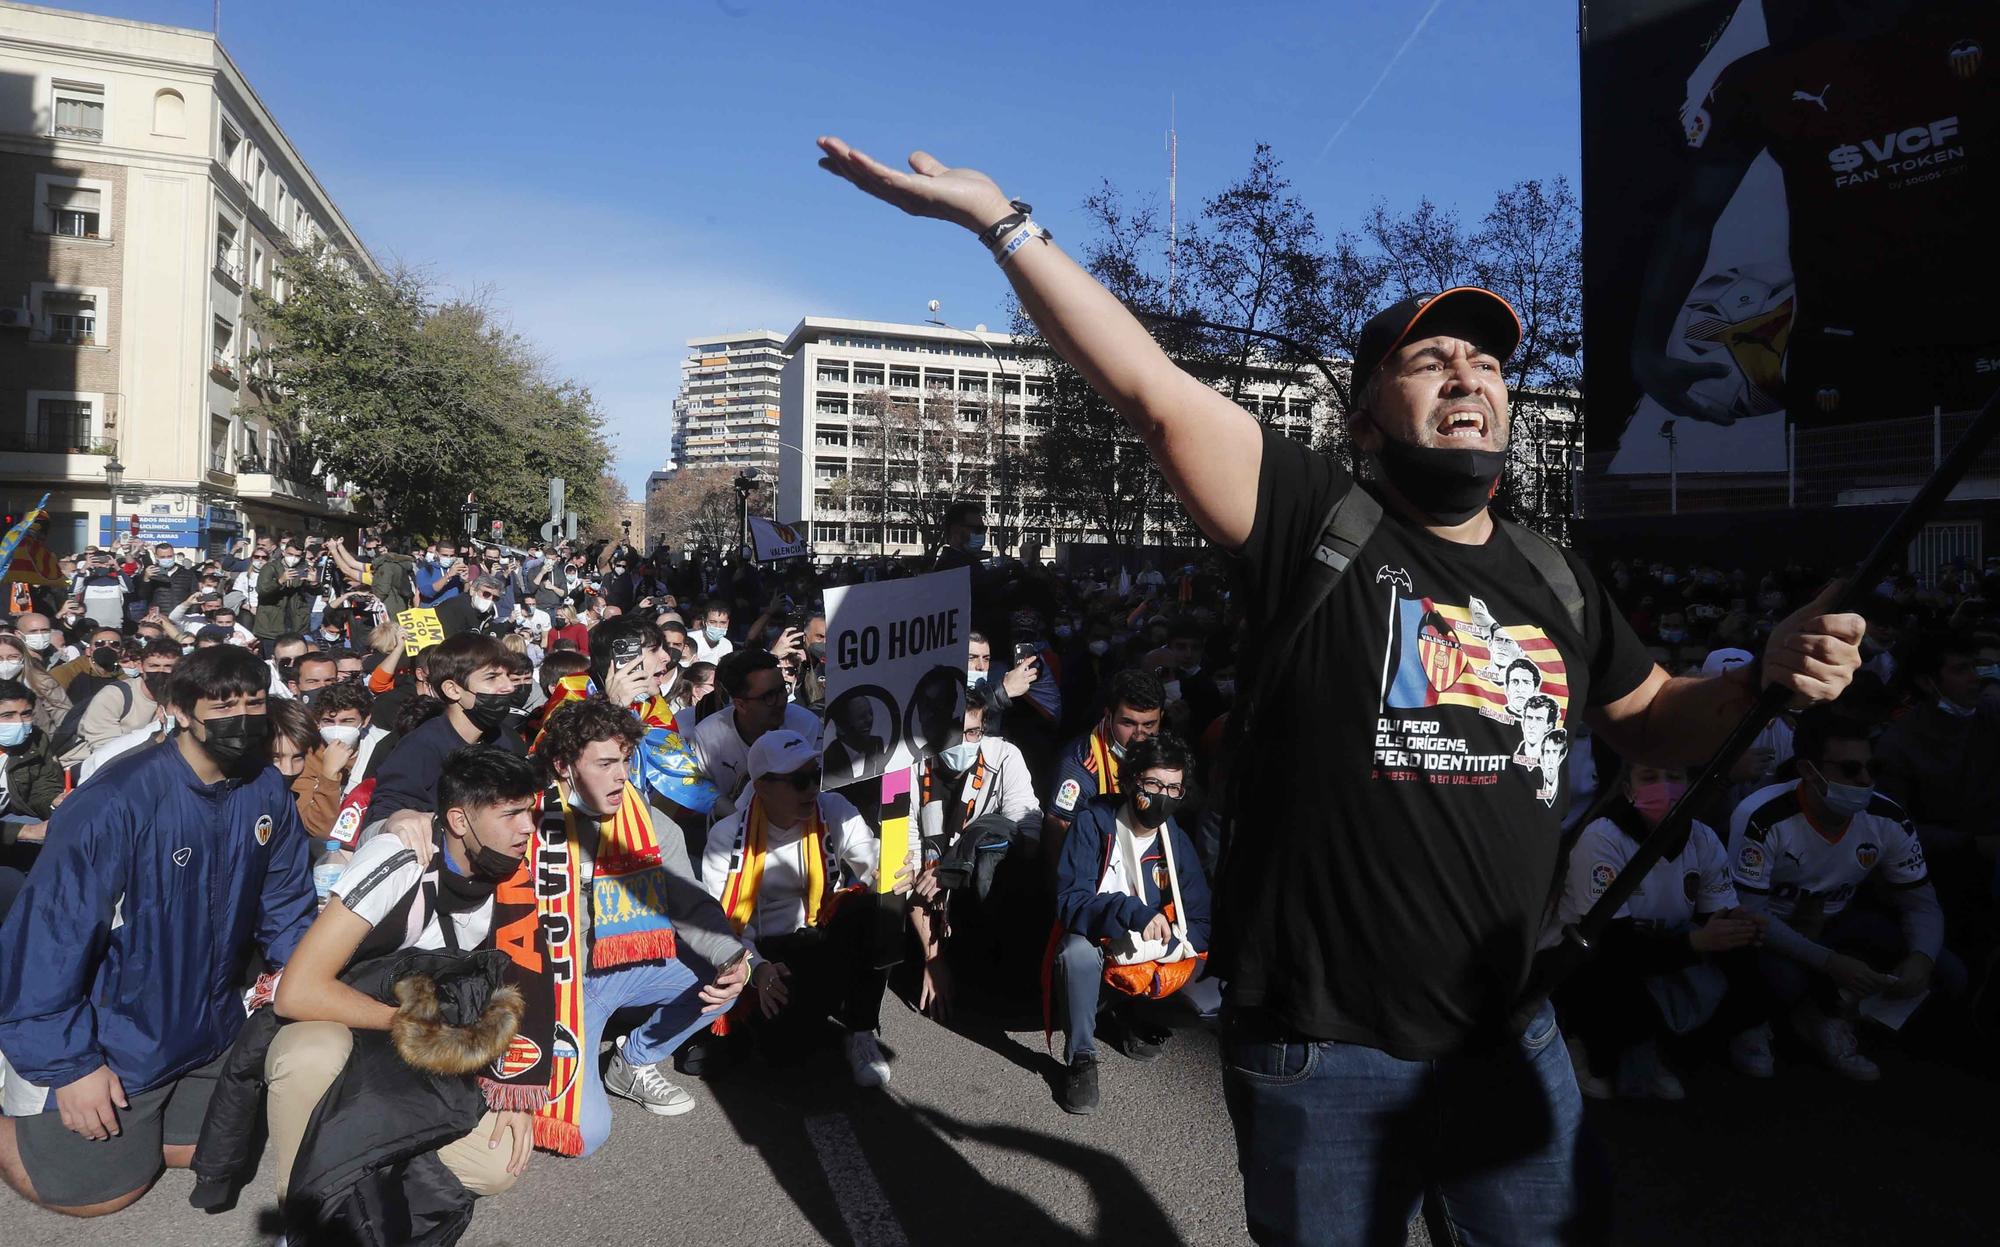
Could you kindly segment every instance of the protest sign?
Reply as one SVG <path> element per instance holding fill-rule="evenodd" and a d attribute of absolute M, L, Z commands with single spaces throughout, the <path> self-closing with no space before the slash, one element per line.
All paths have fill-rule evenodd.
<path fill-rule="evenodd" d="M 828 626 L 826 708 L 820 744 L 825 787 L 834 788 L 877 776 L 960 742 L 970 621 L 970 569 L 959 568 L 911 579 L 855 585 L 829 590 L 826 595 Z"/>
<path fill-rule="evenodd" d="M 445 636 L 441 623 L 435 610 L 428 607 L 417 607 L 398 612 L 397 619 L 405 634 L 406 656 L 413 657 L 444 640 Z"/>
<path fill-rule="evenodd" d="M 785 524 L 754 515 L 747 517 L 756 561 L 766 562 L 804 556 L 809 553 L 809 544 L 803 524 Z"/>

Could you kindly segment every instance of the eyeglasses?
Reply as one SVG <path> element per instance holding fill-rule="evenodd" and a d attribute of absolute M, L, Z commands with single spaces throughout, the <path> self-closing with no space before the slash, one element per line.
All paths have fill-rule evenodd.
<path fill-rule="evenodd" d="M 787 691 L 781 686 L 774 688 L 765 694 L 759 695 L 738 694 L 733 697 L 738 701 L 770 707 L 775 707 L 783 704 Z"/>
<path fill-rule="evenodd" d="M 774 781 L 786 783 L 799 791 L 807 791 L 819 784 L 821 776 L 820 769 L 816 766 L 791 773 L 765 777 Z"/>
<path fill-rule="evenodd" d="M 968 743 L 976 743 L 982 741 L 986 734 L 983 727 L 962 728 L 962 740 Z"/>
<path fill-rule="evenodd" d="M 1152 778 L 1146 778 L 1139 781 L 1139 789 L 1149 795 L 1177 799 L 1182 798 L 1185 794 L 1185 783 L 1165 784 Z"/>

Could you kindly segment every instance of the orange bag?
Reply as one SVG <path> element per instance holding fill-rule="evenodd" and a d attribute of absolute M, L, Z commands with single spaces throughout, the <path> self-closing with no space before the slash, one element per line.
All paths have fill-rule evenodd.
<path fill-rule="evenodd" d="M 1174 994 L 1189 983 L 1208 954 L 1194 951 L 1187 941 L 1183 905 L 1169 829 L 1163 823 L 1158 832 L 1166 863 L 1171 899 L 1165 912 L 1172 926 L 1172 937 L 1160 955 L 1146 956 L 1156 945 L 1146 946 L 1120 955 L 1106 948 L 1103 977 L 1108 986 L 1130 996 L 1158 999 Z M 1125 879 L 1135 895 L 1143 895 L 1135 837 L 1124 823 L 1122 810 L 1113 830 L 1114 852 L 1123 855 Z M 1136 934 L 1125 937 L 1134 945 L 1141 944 Z"/>

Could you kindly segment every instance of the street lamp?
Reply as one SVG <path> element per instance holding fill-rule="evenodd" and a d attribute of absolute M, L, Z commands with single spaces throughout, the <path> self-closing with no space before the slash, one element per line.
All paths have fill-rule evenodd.
<path fill-rule="evenodd" d="M 468 493 L 467 497 L 460 509 L 463 522 L 463 529 L 468 540 L 475 538 L 478 530 L 478 510 L 474 494 Z"/>
<path fill-rule="evenodd" d="M 744 557 L 744 553 L 750 546 L 748 523 L 748 506 L 750 495 L 761 486 L 759 469 L 751 467 L 746 469 L 734 479 L 733 484 L 739 499 L 739 558 Z"/>
<path fill-rule="evenodd" d="M 1001 449 L 998 456 L 990 456 L 990 465 L 999 479 L 998 507 L 1000 515 L 995 553 L 1001 557 L 1006 557 L 1009 513 L 1008 485 L 1010 473 L 1007 463 L 1011 458 L 1011 445 L 1008 440 L 1007 428 L 1009 405 L 1003 392 L 999 406 L 1000 418 Z M 986 339 L 982 332 L 969 331 L 949 324 L 938 317 L 941 306 L 940 301 L 933 299 L 927 305 L 931 314 L 926 323 L 961 334 L 971 339 L 991 355 L 1003 379 L 1018 387 L 1025 403 L 1025 377 L 1010 372 L 1003 357 Z"/>
<path fill-rule="evenodd" d="M 110 539 L 115 543 L 118 533 L 118 493 L 125 467 L 117 458 L 114 451 L 103 464 L 103 470 L 107 485 L 110 509 Z"/>

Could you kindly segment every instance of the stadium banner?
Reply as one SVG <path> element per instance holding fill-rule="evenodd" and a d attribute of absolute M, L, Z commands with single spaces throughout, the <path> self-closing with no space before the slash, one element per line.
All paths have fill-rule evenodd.
<path fill-rule="evenodd" d="M 755 560 L 759 562 L 767 562 L 805 556 L 811 552 L 803 523 L 781 523 L 758 516 L 747 516 Z"/>
<path fill-rule="evenodd" d="M 1785 471 L 1790 431 L 1973 409 L 2000 381 L 2000 301 L 1991 296 L 2000 256 L 1980 228 L 2000 171 L 2000 7 L 1968 0 L 1889 0 L 1848 6 L 1785 0 L 1585 0 L 1581 3 L 1587 443 L 1618 474 Z"/>
<path fill-rule="evenodd" d="M 917 577 L 832 588 L 826 592 L 827 626 L 826 707 L 820 745 L 825 787 L 833 789 L 875 777 L 957 744 L 961 740 L 970 629 L 970 569 L 963 567 Z"/>

